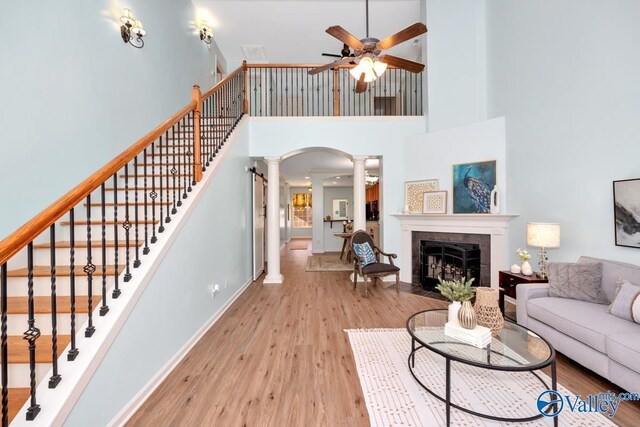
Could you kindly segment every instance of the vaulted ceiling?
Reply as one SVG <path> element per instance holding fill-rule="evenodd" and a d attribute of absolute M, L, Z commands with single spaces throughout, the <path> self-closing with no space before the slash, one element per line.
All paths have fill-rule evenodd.
<path fill-rule="evenodd" d="M 330 62 L 333 58 L 323 57 L 321 53 L 339 53 L 343 44 L 324 32 L 327 28 L 334 25 L 340 25 L 358 38 L 364 38 L 366 34 L 365 23 L 365 0 L 193 0 L 199 15 L 205 17 L 212 28 L 215 40 L 230 66 L 235 67 L 245 58 L 241 49 L 242 45 L 263 45 L 267 63 L 295 63 L 318 64 Z M 370 20 L 370 36 L 381 39 L 398 31 L 413 23 L 420 21 L 420 0 L 370 0 L 369 8 Z M 420 60 L 421 50 L 421 39 L 416 43 L 409 41 L 385 52 L 413 60 Z"/>

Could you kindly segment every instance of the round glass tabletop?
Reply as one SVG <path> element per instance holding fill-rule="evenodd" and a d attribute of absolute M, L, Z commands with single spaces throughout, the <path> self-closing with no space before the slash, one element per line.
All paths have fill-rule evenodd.
<path fill-rule="evenodd" d="M 507 370 L 533 370 L 549 365 L 556 353 L 548 342 L 529 330 L 512 322 L 505 320 L 504 329 L 496 336 L 492 337 L 491 343 L 487 347 L 478 348 L 448 336 L 444 332 L 444 326 L 448 319 L 448 310 L 427 310 L 415 314 L 408 319 L 407 328 L 410 334 L 414 339 L 427 348 L 443 356 L 457 361 L 490 369 Z"/>

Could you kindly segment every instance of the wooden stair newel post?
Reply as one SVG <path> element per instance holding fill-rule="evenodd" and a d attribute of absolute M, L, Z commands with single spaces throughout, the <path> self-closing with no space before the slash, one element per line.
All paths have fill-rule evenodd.
<path fill-rule="evenodd" d="M 248 101 L 248 77 L 249 79 L 248 72 L 248 67 L 247 62 L 245 59 L 242 66 L 243 68 L 244 77 L 243 82 L 244 80 L 243 97 L 243 114 L 248 114 L 249 112 Z"/>
<path fill-rule="evenodd" d="M 333 88 L 333 106 L 334 116 L 340 116 L 340 112 L 339 91 L 339 70 L 337 66 L 334 70 L 333 83 L 334 83 Z"/>
<path fill-rule="evenodd" d="M 193 149 L 194 161 L 194 180 L 199 183 L 202 179 L 203 172 L 202 170 L 201 147 L 201 137 L 200 128 L 201 108 L 202 104 L 201 99 L 201 93 L 199 85 L 194 85 L 192 92 L 192 99 L 195 103 L 194 112 L 194 140 L 193 138 L 194 145 Z"/>

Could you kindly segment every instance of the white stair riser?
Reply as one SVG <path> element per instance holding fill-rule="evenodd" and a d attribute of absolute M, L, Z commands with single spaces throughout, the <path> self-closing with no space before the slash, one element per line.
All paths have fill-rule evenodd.
<path fill-rule="evenodd" d="M 28 314 L 11 314 L 8 319 L 7 326 L 9 335 L 16 335 L 21 336 L 28 328 Z M 42 335 L 52 335 L 51 318 L 51 314 L 35 314 L 35 325 L 40 331 Z M 57 318 L 57 333 L 60 335 L 70 335 L 71 327 L 70 313 L 58 313 Z M 89 316 L 86 313 L 76 314 L 76 333 L 80 329 Z M 82 301 L 83 306 L 87 307 L 86 296 L 81 300 L 76 297 L 76 306 Z M 93 304 L 94 308 L 101 303 L 94 299 Z"/>
<path fill-rule="evenodd" d="M 30 384 L 30 371 L 28 363 L 20 364 L 8 364 L 8 384 L 9 388 L 28 388 Z M 51 363 L 38 363 L 36 366 L 36 384 L 39 384 L 42 380 L 48 379 L 47 375 L 51 367 Z M 59 353 L 62 354 L 63 349 L 59 349 Z M 24 414 L 19 414 L 18 416 L 24 417 Z"/>
<path fill-rule="evenodd" d="M 88 240 L 87 225 L 75 225 L 75 242 Z M 102 225 L 91 225 L 91 241 L 102 241 Z M 105 239 L 108 241 L 115 240 L 116 231 L 114 229 L 114 224 L 107 224 L 105 230 Z M 57 236 L 58 239 L 67 241 L 70 240 L 70 226 L 62 226 Z M 122 226 L 122 224 L 118 224 L 118 238 L 119 242 L 126 242 L 126 231 Z M 138 241 L 144 241 L 145 223 L 138 223 Z M 136 227 L 133 223 L 129 233 L 129 241 L 132 242 L 136 241 Z M 146 224 L 148 238 L 151 239 L 154 224 Z M 100 248 L 93 247 L 92 250 L 92 257 L 100 256 Z M 156 234 L 157 236 L 160 224 L 155 224 Z M 166 210 L 163 216 L 163 220 L 166 220 Z M 134 222 L 133 217 L 129 221 Z"/>
<path fill-rule="evenodd" d="M 34 252 L 34 261 L 35 265 L 50 265 L 50 254 L 49 249 L 36 249 Z M 55 250 L 56 256 L 56 265 L 70 265 L 70 256 L 68 248 Z M 75 250 L 75 261 L 76 265 L 81 264 L 86 264 L 87 252 L 86 248 L 80 248 Z M 102 247 L 92 247 L 92 263 L 103 265 L 102 254 Z M 115 247 L 106 247 L 106 265 L 115 265 Z M 118 251 L 118 264 L 123 265 L 125 261 L 126 251 L 124 247 L 120 247 Z M 130 250 L 130 259 L 135 259 L 135 247 L 131 245 Z M 139 252 L 141 258 L 143 254 L 143 247 L 139 247 Z M 152 249 L 151 243 L 149 248 Z"/>
<path fill-rule="evenodd" d="M 9 277 L 7 281 L 8 286 L 7 291 L 8 297 L 17 296 L 28 296 L 27 277 Z M 51 282 L 49 277 L 33 277 L 34 285 L 33 287 L 35 296 L 50 296 L 51 292 Z M 56 278 L 56 291 L 58 295 L 70 295 L 70 277 L 61 276 Z M 75 280 L 75 295 L 88 295 L 87 276 L 77 276 Z M 97 271 L 93 278 L 92 289 L 94 295 L 101 295 L 102 278 Z M 107 276 L 106 281 L 106 286 L 109 290 L 114 284 L 116 279 L 112 276 Z M 125 284 L 121 276 L 118 281 L 121 288 Z M 134 268 L 131 274 L 135 274 Z"/>

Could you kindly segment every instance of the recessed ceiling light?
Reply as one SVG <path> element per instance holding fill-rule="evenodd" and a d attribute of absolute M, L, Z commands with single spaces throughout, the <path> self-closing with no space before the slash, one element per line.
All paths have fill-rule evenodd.
<path fill-rule="evenodd" d="M 338 176 L 337 175 L 336 179 L 340 179 L 342 177 Z"/>
<path fill-rule="evenodd" d="M 336 184 L 338 183 L 334 181 L 333 183 L 332 181 L 332 184 Z"/>
<path fill-rule="evenodd" d="M 266 54 L 263 45 L 241 45 L 241 49 L 246 60 L 266 60 Z"/>
<path fill-rule="evenodd" d="M 310 179 L 310 177 L 308 176 L 303 177 L 306 179 Z"/>

